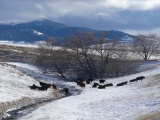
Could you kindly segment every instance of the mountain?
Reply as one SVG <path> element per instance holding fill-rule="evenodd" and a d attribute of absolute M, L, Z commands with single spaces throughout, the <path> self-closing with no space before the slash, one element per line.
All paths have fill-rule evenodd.
<path fill-rule="evenodd" d="M 72 27 L 59 23 L 55 22 L 45 19 L 41 19 L 30 22 L 14 24 L 0 24 L 0 40 L 9 40 L 19 42 L 19 41 L 23 41 L 32 43 L 36 41 L 46 40 L 51 37 L 54 37 L 58 39 L 58 43 L 61 44 L 64 38 L 71 37 L 75 32 L 80 31 L 92 32 L 96 34 L 96 36 L 99 32 L 103 32 L 102 31 L 85 28 L 81 27 Z M 107 39 L 112 40 L 116 38 L 120 38 L 120 40 L 125 41 L 131 40 L 135 36 L 124 33 L 125 32 L 116 31 L 110 30 L 112 31 L 103 31 L 107 33 Z"/>

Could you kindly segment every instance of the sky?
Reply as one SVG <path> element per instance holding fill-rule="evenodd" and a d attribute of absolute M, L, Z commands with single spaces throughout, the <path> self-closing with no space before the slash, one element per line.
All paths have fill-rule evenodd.
<path fill-rule="evenodd" d="M 139 33 L 144 34 L 154 33 L 160 35 L 160 27 L 159 23 L 160 19 L 160 0 L 0 0 L 0 23 L 23 22 L 35 20 L 39 19 L 44 18 L 71 26 L 80 27 L 86 27 L 91 29 L 100 30 L 118 30 L 126 32 L 135 35 Z"/>

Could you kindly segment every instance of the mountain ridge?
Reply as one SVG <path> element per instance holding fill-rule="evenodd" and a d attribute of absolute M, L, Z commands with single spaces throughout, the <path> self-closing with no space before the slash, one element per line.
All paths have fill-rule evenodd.
<path fill-rule="evenodd" d="M 73 36 L 75 32 L 79 31 L 92 32 L 96 34 L 102 32 L 102 30 L 93 30 L 88 28 L 82 27 L 73 27 L 63 24 L 46 19 L 40 19 L 36 20 L 22 23 L 14 24 L 0 24 L 0 40 L 9 40 L 18 42 L 19 41 L 23 41 L 32 43 L 38 41 L 46 40 L 50 38 L 51 37 L 58 39 L 58 44 L 61 44 L 65 38 Z M 120 31 L 111 30 L 109 31 L 105 31 L 103 30 L 103 32 L 108 33 L 107 38 L 107 39 L 112 40 L 118 38 L 120 38 L 121 41 L 125 41 L 126 39 L 130 40 L 130 39 L 134 38 L 134 36 Z"/>

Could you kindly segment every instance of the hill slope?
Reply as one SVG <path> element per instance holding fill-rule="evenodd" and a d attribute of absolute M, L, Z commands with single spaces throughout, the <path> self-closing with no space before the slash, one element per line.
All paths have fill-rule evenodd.
<path fill-rule="evenodd" d="M 38 80 L 34 79 L 36 78 L 31 77 L 31 74 L 38 77 L 39 76 L 37 75 L 42 76 L 41 71 L 37 68 L 34 66 L 27 64 L 22 64 L 18 63 L 15 65 L 20 65 L 21 67 L 20 69 L 14 65 L 10 65 L 6 63 L 0 63 L 0 120 L 1 120 L 2 114 L 3 116 L 5 112 L 9 110 L 17 109 L 21 107 L 25 106 L 46 100 L 55 99 L 58 97 L 60 97 L 64 95 L 62 94 L 58 94 L 58 92 L 56 92 L 56 96 L 55 97 L 55 92 L 54 90 L 50 88 L 46 91 L 33 90 L 28 86 L 32 86 L 34 84 L 38 86 L 40 86 Z M 53 82 L 52 80 L 52 82 L 50 81 L 52 84 Z"/>
<path fill-rule="evenodd" d="M 114 85 L 113 87 L 109 87 L 105 89 L 102 89 L 92 88 L 91 85 L 87 85 L 87 86 L 82 93 L 82 94 L 65 98 L 59 100 L 45 105 L 41 107 L 29 114 L 21 118 L 20 120 L 27 120 L 32 119 L 37 120 L 42 119 L 53 120 L 81 120 L 79 119 L 88 120 L 134 120 L 144 118 L 146 117 L 145 114 L 151 114 L 156 112 L 160 110 L 160 89 L 159 91 L 160 86 L 159 81 L 160 83 L 159 77 L 160 79 L 160 63 L 156 63 L 151 66 L 155 68 L 143 72 L 131 75 L 113 79 L 107 79 L 106 83 L 113 83 Z M 118 87 L 116 87 L 116 84 L 121 82 L 128 81 L 137 77 L 143 75 L 147 78 L 142 81 L 143 82 L 139 81 L 134 83 L 129 83 L 126 85 Z M 53 107 L 50 106 L 55 106 Z"/>

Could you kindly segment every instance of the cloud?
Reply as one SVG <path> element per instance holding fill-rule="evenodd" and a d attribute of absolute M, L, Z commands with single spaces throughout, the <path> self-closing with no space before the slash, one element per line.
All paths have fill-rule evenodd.
<path fill-rule="evenodd" d="M 131 11 L 135 10 L 137 11 L 142 10 L 146 11 L 147 10 L 152 10 L 160 7 L 160 1 L 158 0 L 120 0 L 122 1 L 118 0 L 104 0 L 103 3 L 104 6 L 105 4 L 106 8 L 113 8 L 121 10 L 133 10 Z"/>
<path fill-rule="evenodd" d="M 145 34 L 146 35 L 151 33 L 152 34 L 156 34 L 160 36 L 159 30 L 160 32 L 160 27 L 158 28 L 146 30 L 140 30 L 126 29 L 121 29 L 121 31 L 134 35 L 136 35 L 140 33 L 141 34 Z"/>
<path fill-rule="evenodd" d="M 41 18 L 47 18 L 57 22 L 61 22 L 68 25 L 72 26 L 89 27 L 87 28 L 106 30 L 112 29 L 119 30 L 123 29 L 147 31 L 155 29 L 159 26 L 160 13 L 159 15 L 160 9 L 160 1 L 158 0 L 0 0 L 0 22 L 18 22 L 29 21 Z"/>

